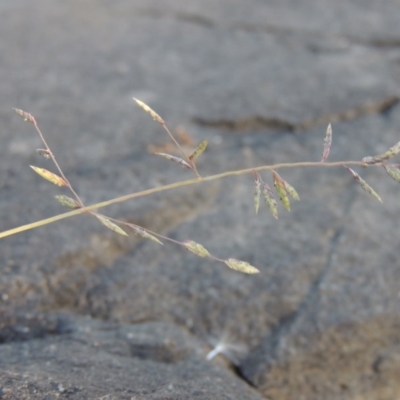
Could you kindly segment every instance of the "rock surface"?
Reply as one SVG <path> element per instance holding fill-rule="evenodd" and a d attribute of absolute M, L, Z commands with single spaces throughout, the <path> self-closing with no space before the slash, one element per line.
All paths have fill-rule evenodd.
<path fill-rule="evenodd" d="M 394 400 L 400 397 L 400 299 L 398 245 L 399 185 L 378 168 L 356 169 L 383 199 L 382 205 L 362 190 L 343 167 L 282 169 L 279 173 L 297 189 L 302 201 L 293 203 L 291 214 L 280 207 L 277 222 L 262 205 L 255 217 L 251 175 L 198 184 L 122 203 L 102 210 L 106 215 L 130 221 L 177 240 L 196 240 L 218 257 L 243 259 L 260 268 L 257 276 L 241 275 L 210 259 L 199 258 L 180 248 L 116 236 L 89 216 L 75 217 L 0 240 L 0 397 L 7 399 L 259 399 Z M 397 1 L 301 1 L 239 2 L 157 0 L 77 1 L 0 1 L 0 211 L 2 231 L 63 212 L 53 195 L 69 194 L 34 175 L 28 165 L 52 168 L 33 151 L 42 146 L 33 128 L 11 112 L 13 106 L 33 113 L 69 180 L 86 204 L 192 177 L 189 172 L 149 153 L 171 149 L 166 132 L 132 102 L 133 95 L 149 104 L 166 120 L 168 125 L 189 150 L 205 138 L 210 145 L 197 164 L 202 175 L 272 163 L 320 160 L 327 123 L 333 123 L 333 145 L 329 160 L 356 160 L 385 151 L 400 140 L 399 80 L 400 76 L 400 31 Z M 244 352 L 228 351 L 208 362 L 206 354 L 219 339 L 248 349 Z"/>
<path fill-rule="evenodd" d="M 37 398 L 56 399 L 60 398 L 77 399 L 186 399 L 203 399 L 218 398 L 231 399 L 242 398 L 258 400 L 262 398 L 255 390 L 244 384 L 229 371 L 212 364 L 205 365 L 202 344 L 169 323 L 157 322 L 131 325 L 100 322 L 87 318 L 74 317 L 72 321 L 64 316 L 58 316 L 59 330 L 48 332 L 44 338 L 33 338 L 24 342 L 2 344 L 2 356 L 0 362 L 2 373 L 1 377 L 2 389 L 0 393 L 2 399 L 24 399 Z"/>

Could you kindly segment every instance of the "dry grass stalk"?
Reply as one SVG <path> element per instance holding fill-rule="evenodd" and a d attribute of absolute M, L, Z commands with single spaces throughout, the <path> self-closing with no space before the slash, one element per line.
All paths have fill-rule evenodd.
<path fill-rule="evenodd" d="M 0 233 L 0 238 L 12 235 L 70 217 L 87 213 L 95 217 L 107 228 L 123 236 L 129 235 L 120 226 L 125 226 L 133 231 L 137 236 L 159 244 L 163 244 L 158 238 L 174 243 L 185 248 L 199 257 L 206 257 L 222 263 L 234 270 L 248 274 L 258 273 L 259 269 L 246 262 L 235 258 L 221 259 L 211 255 L 203 245 L 191 240 L 181 242 L 133 224 L 111 218 L 97 213 L 98 209 L 120 202 L 181 187 L 225 178 L 231 176 L 243 175 L 251 173 L 255 175 L 253 200 L 256 213 L 259 211 L 261 190 L 270 211 L 274 218 L 278 218 L 277 202 L 269 185 L 262 180 L 259 172 L 268 171 L 272 172 L 274 186 L 279 197 L 286 209 L 290 211 L 289 195 L 295 200 L 299 200 L 299 196 L 296 190 L 278 174 L 277 170 L 286 168 L 325 167 L 345 167 L 352 175 L 362 189 L 380 201 L 382 201 L 378 194 L 349 165 L 366 167 L 377 165 L 382 165 L 389 176 L 400 183 L 400 170 L 396 164 L 386 165 L 385 162 L 400 153 L 400 142 L 393 146 L 388 151 L 372 157 L 365 157 L 360 161 L 346 161 L 326 162 L 332 145 L 332 126 L 328 126 L 325 137 L 323 155 L 320 162 L 296 162 L 267 165 L 234 171 L 227 171 L 217 174 L 203 177 L 198 173 L 195 161 L 203 153 L 207 146 L 207 140 L 202 141 L 188 157 L 180 145 L 167 127 L 165 121 L 150 107 L 138 99 L 134 99 L 139 106 L 164 128 L 182 155 L 182 159 L 166 153 L 156 153 L 159 155 L 177 163 L 191 170 L 196 174 L 196 178 L 177 182 L 129 194 L 89 206 L 85 206 L 64 174 L 38 126 L 36 121 L 32 114 L 19 109 L 13 110 L 26 121 L 34 125 L 45 147 L 37 150 L 38 154 L 53 161 L 61 175 L 57 175 L 43 168 L 32 166 L 30 167 L 43 178 L 59 186 L 66 186 L 76 199 L 63 195 L 57 195 L 56 200 L 63 206 L 72 210 L 64 214 L 61 214 L 12 229 Z"/>

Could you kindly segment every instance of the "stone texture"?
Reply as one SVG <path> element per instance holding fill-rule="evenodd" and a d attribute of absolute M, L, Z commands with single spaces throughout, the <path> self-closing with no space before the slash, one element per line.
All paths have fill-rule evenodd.
<path fill-rule="evenodd" d="M 242 398 L 258 400 L 262 398 L 256 391 L 234 377 L 232 373 L 214 365 L 207 364 L 204 358 L 204 350 L 199 342 L 171 324 L 159 322 L 132 325 L 97 322 L 88 318 L 73 317 L 73 322 L 64 316 L 58 316 L 59 322 L 67 326 L 63 330 L 41 339 L 33 339 L 23 342 L 3 344 L 0 366 L 2 372 L 0 376 L 1 398 L 6 400 L 39 398 L 54 399 L 62 398 L 75 399 L 91 398 L 102 399 L 208 399 L 212 398 L 231 399 Z"/>
<path fill-rule="evenodd" d="M 205 183 L 123 203 L 104 209 L 105 214 L 134 222 L 178 240 L 192 239 L 205 245 L 215 256 L 241 258 L 261 268 L 258 276 L 241 275 L 212 260 L 198 258 L 179 247 L 117 237 L 88 216 L 73 218 L 0 240 L 0 369 L 1 395 L 6 398 L 198 398 L 282 399 L 398 399 L 399 287 L 397 224 L 399 186 L 380 169 L 357 170 L 383 198 L 383 206 L 359 188 L 345 169 L 283 169 L 279 172 L 299 191 L 301 202 L 293 202 L 291 214 L 279 207 L 280 219 L 275 222 L 262 203 L 258 217 L 254 215 L 252 178 L 246 176 Z M 281 162 L 320 160 L 326 124 L 333 121 L 333 146 L 329 160 L 355 160 L 384 151 L 399 140 L 400 117 L 398 84 L 400 69 L 398 5 L 395 0 L 378 5 L 371 1 L 276 1 L 272 2 L 159 1 L 77 1 L 23 0 L 15 2 L 0 1 L 0 212 L 3 230 L 63 212 L 53 196 L 61 191 L 36 177 L 27 165 L 49 166 L 32 151 L 41 146 L 34 129 L 12 113 L 12 106 L 33 112 L 68 178 L 87 204 L 190 177 L 189 172 L 148 153 L 150 148 L 169 148 L 164 130 L 130 100 L 133 95 L 150 104 L 185 141 L 188 148 L 207 138 L 211 144 L 197 165 L 204 176 L 227 170 Z M 225 363 L 204 360 L 210 344 L 223 337 L 248 349 L 247 353 L 229 354 Z M 128 332 L 145 340 L 133 345 Z M 172 337 L 171 347 L 162 337 Z"/>

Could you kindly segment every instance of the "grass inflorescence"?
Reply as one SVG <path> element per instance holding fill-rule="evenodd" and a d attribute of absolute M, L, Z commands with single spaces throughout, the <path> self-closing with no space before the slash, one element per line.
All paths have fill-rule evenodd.
<path fill-rule="evenodd" d="M 104 226 L 118 234 L 128 236 L 130 232 L 140 237 L 161 245 L 166 241 L 174 243 L 184 248 L 199 257 L 209 258 L 221 263 L 234 270 L 244 273 L 251 274 L 258 273 L 259 269 L 245 261 L 239 260 L 234 258 L 222 259 L 211 254 L 203 245 L 192 240 L 178 241 L 150 230 L 144 227 L 109 217 L 98 212 L 102 208 L 120 202 L 190 185 L 199 184 L 238 175 L 253 174 L 254 178 L 254 188 L 253 197 L 255 212 L 258 213 L 260 206 L 260 199 L 262 195 L 269 210 L 273 217 L 278 219 L 278 213 L 277 198 L 288 212 L 291 208 L 291 199 L 299 201 L 300 197 L 295 188 L 276 171 L 288 168 L 323 167 L 343 167 L 348 171 L 363 190 L 381 202 L 381 198 L 373 188 L 356 172 L 348 166 L 375 167 L 382 167 L 389 176 L 396 181 L 400 183 L 400 170 L 398 164 L 388 164 L 388 161 L 400 153 L 400 141 L 385 152 L 374 156 L 367 156 L 358 161 L 345 161 L 327 162 L 332 145 L 332 126 L 328 124 L 322 150 L 322 157 L 320 161 L 281 163 L 270 165 L 265 165 L 244 169 L 228 171 L 203 177 L 197 169 L 196 161 L 206 149 L 208 144 L 206 140 L 201 141 L 190 154 L 186 154 L 183 148 L 167 126 L 163 118 L 145 103 L 134 98 L 136 104 L 158 122 L 167 133 L 181 156 L 156 151 L 155 154 L 186 168 L 194 173 L 194 178 L 141 191 L 132 193 L 88 206 L 84 204 L 61 169 L 52 151 L 48 145 L 33 115 L 20 109 L 13 110 L 27 122 L 33 124 L 45 148 L 35 150 L 38 154 L 53 161 L 58 173 L 51 172 L 47 169 L 31 166 L 34 171 L 44 179 L 58 186 L 66 186 L 73 197 L 62 195 L 55 196 L 56 200 L 71 211 L 4 231 L 0 233 L 0 239 L 12 235 L 70 217 L 86 213 L 94 217 Z M 275 191 L 270 187 L 260 175 L 261 171 L 270 172 Z"/>

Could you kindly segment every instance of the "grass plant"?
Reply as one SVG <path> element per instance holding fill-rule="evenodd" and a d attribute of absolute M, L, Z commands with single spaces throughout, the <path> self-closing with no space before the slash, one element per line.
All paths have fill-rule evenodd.
<path fill-rule="evenodd" d="M 52 161 L 58 172 L 54 173 L 46 169 L 30 166 L 33 170 L 43 178 L 56 185 L 67 187 L 73 197 L 62 195 L 55 196 L 56 200 L 71 211 L 0 232 L 0 239 L 12 235 L 77 215 L 88 214 L 95 218 L 107 228 L 121 235 L 126 235 L 130 232 L 140 237 L 161 245 L 166 241 L 174 243 L 185 248 L 197 256 L 210 258 L 234 270 L 249 274 L 259 273 L 258 269 L 247 262 L 233 258 L 222 259 L 213 255 L 201 244 L 191 240 L 181 242 L 152 231 L 144 227 L 109 217 L 97 211 L 113 204 L 181 187 L 217 180 L 236 175 L 253 174 L 254 180 L 253 200 L 256 214 L 259 210 L 262 196 L 270 212 L 274 218 L 278 219 L 278 199 L 289 212 L 292 199 L 299 202 L 300 198 L 295 188 L 282 178 L 278 171 L 289 168 L 324 167 L 338 167 L 345 168 L 353 177 L 363 190 L 382 203 L 381 198 L 371 186 L 350 166 L 369 167 L 381 167 L 395 181 L 400 182 L 400 170 L 398 164 L 388 163 L 388 161 L 400 153 L 400 141 L 383 153 L 373 156 L 367 156 L 358 161 L 343 161 L 327 162 L 332 144 L 332 126 L 328 126 L 322 148 L 322 157 L 319 161 L 280 163 L 272 165 L 265 165 L 244 169 L 227 171 L 213 175 L 202 176 L 197 169 L 196 161 L 206 149 L 208 144 L 206 140 L 202 141 L 190 154 L 186 154 L 179 142 L 169 129 L 164 121 L 151 107 L 139 100 L 134 98 L 135 103 L 153 118 L 166 132 L 172 141 L 180 156 L 163 153 L 154 153 L 189 170 L 194 174 L 194 178 L 173 183 L 129 194 L 88 206 L 84 204 L 63 172 L 54 154 L 48 145 L 33 115 L 20 109 L 13 109 L 17 114 L 34 126 L 45 148 L 35 150 L 38 154 Z M 268 172 L 272 175 L 274 190 L 261 177 L 261 171 Z"/>

